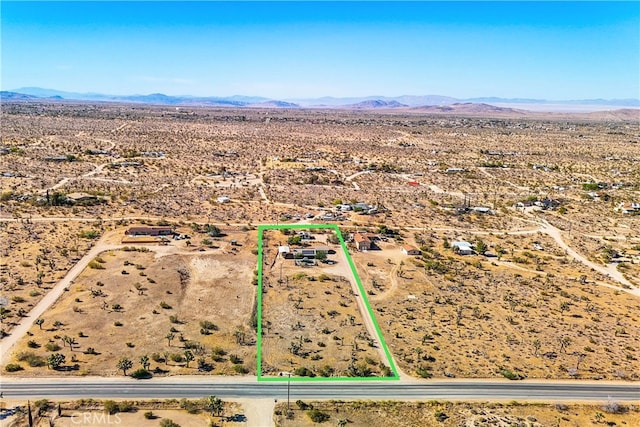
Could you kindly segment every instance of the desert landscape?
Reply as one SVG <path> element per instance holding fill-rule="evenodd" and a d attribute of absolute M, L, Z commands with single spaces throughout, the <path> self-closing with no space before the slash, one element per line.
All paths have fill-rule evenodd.
<path fill-rule="evenodd" d="M 482 111 L 463 116 L 429 115 L 414 111 L 339 111 L 187 108 L 116 104 L 16 102 L 2 106 L 2 225 L 3 229 L 2 330 L 9 337 L 13 328 L 81 258 L 98 245 L 112 245 L 98 253 L 12 349 L 13 375 L 119 375 L 113 360 L 122 358 L 162 376 L 188 373 L 255 374 L 255 285 L 257 224 L 338 224 L 347 240 L 360 230 L 379 237 L 373 250 L 361 251 L 350 241 L 349 250 L 392 355 L 406 375 L 418 377 L 472 377 L 638 379 L 638 273 L 640 266 L 639 210 L 634 211 L 640 183 L 636 145 L 640 139 L 638 122 L 587 115 L 485 118 Z M 362 326 L 342 264 L 297 267 L 292 259 L 265 270 L 265 321 L 265 372 L 324 369 L 346 359 L 356 346 L 372 376 L 387 369 Z M 122 240 L 127 229 L 134 226 L 170 226 L 176 234 L 167 241 Z M 47 358 L 56 353 L 65 355 L 64 369 L 47 370 Z M 273 232 L 266 238 L 271 252 L 290 237 Z M 310 316 L 328 323 L 312 334 L 303 319 Z M 325 301 L 313 315 L 299 300 Z M 349 349 L 329 357 L 319 344 Z M 469 242 L 471 254 L 460 254 L 451 243 Z M 402 245 L 414 245 L 420 255 L 404 255 Z M 354 326 L 345 336 L 321 333 Z"/>
<path fill-rule="evenodd" d="M 189 239 L 175 240 L 169 244 L 150 246 L 130 246 L 120 241 L 135 241 L 137 237 L 126 237 L 125 232 L 134 228 L 120 229 L 107 233 L 100 241 L 101 250 L 64 291 L 63 295 L 38 319 L 14 349 L 14 366 L 20 366 L 16 373 L 32 376 L 49 375 L 53 372 L 81 375 L 98 375 L 109 376 L 127 373 L 127 368 L 119 367 L 123 359 L 140 370 L 141 378 L 155 375 L 209 373 L 235 375 L 255 372 L 255 332 L 252 326 L 252 314 L 255 309 L 255 286 L 253 279 L 254 256 L 250 248 L 256 244 L 249 233 L 230 229 L 223 232 L 216 228 L 215 238 L 204 227 L 192 226 L 181 229 L 192 234 Z M 63 355 L 63 362 L 51 364 L 55 355 Z"/>
<path fill-rule="evenodd" d="M 490 117 L 490 111 L 339 110 L 188 107 L 31 101 L 5 103 L 2 108 L 1 195 L 1 295 L 2 376 L 11 380 L 65 378 L 232 378 L 278 380 L 397 379 L 409 382 L 454 378 L 501 380 L 589 380 L 638 381 L 640 349 L 640 150 L 640 122 L 623 115 L 506 114 Z M 296 401 L 289 413 L 281 400 L 260 408 L 260 415 L 272 411 L 275 425 L 393 425 L 636 425 L 638 406 L 609 402 L 618 407 L 530 403 Z M 196 425 L 244 425 L 236 415 L 256 408 L 231 403 L 224 417 L 211 417 L 204 403 L 176 402 L 137 402 L 137 410 L 118 413 L 126 423 Z M 55 417 L 55 403 L 40 407 L 40 424 L 70 425 L 70 417 Z M 63 404 L 102 417 L 104 402 L 68 402 Z M 261 238 L 262 259 L 258 252 L 259 226 L 268 226 Z M 23 411 L 9 425 L 26 425 Z M 258 291 L 262 299 L 262 318 L 258 318 Z M 334 225 L 346 244 L 346 254 L 335 231 Z"/>
<path fill-rule="evenodd" d="M 343 251 L 332 229 L 320 229 L 304 230 L 283 228 L 279 230 L 266 230 L 263 234 L 262 321 L 263 325 L 262 342 L 262 373 L 266 375 L 287 372 L 298 376 L 347 377 L 394 376 L 371 320 L 367 305 L 364 301 Z"/>

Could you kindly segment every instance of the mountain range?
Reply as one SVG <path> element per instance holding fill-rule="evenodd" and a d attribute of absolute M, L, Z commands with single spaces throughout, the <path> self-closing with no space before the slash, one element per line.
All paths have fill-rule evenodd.
<path fill-rule="evenodd" d="M 164 105 L 241 107 L 297 108 L 383 109 L 417 109 L 426 111 L 443 112 L 457 110 L 472 111 L 487 111 L 518 112 L 517 108 L 540 111 L 566 111 L 579 112 L 600 111 L 621 108 L 640 108 L 640 99 L 615 99 L 551 100 L 538 99 L 486 97 L 461 99 L 447 96 L 431 95 L 420 96 L 406 95 L 394 97 L 377 96 L 336 98 L 330 97 L 291 99 L 280 100 L 256 96 L 203 97 L 191 96 L 173 96 L 157 93 L 146 95 L 111 95 L 96 93 L 76 93 L 36 87 L 23 87 L 10 91 L 0 91 L 0 99 L 9 100 L 32 100 L 37 99 L 118 102 Z M 430 107 L 451 107 L 449 108 L 428 108 Z"/>

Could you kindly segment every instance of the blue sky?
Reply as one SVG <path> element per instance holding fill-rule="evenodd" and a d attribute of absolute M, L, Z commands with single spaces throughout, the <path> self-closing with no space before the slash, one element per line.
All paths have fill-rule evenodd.
<path fill-rule="evenodd" d="M 165 93 L 170 95 L 225 96 L 239 94 L 285 99 L 323 96 L 412 95 L 440 94 L 462 98 L 488 96 L 558 99 L 611 98 L 640 98 L 640 2 L 406 2 L 138 2 L 1 2 L 1 88 L 7 90 L 32 85 L 68 91 L 119 94 Z"/>

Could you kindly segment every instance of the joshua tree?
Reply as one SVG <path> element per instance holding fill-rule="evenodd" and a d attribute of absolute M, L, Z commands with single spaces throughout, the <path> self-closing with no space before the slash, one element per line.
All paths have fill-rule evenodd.
<path fill-rule="evenodd" d="M 459 326 L 461 325 L 461 321 L 463 317 L 463 314 L 464 306 L 460 305 L 456 310 L 456 325 Z"/>
<path fill-rule="evenodd" d="M 541 344 L 539 340 L 538 339 L 534 339 L 532 345 L 533 343 L 534 351 L 534 356 L 538 357 L 537 356 L 537 354 L 541 346 Z"/>
<path fill-rule="evenodd" d="M 419 359 L 421 354 L 423 353 L 423 349 L 419 347 L 417 347 L 413 350 L 416 352 L 417 359 Z"/>
<path fill-rule="evenodd" d="M 171 344 L 171 341 L 175 338 L 175 334 L 173 332 L 169 332 L 165 337 L 168 341 L 168 345 L 170 348 Z"/>
<path fill-rule="evenodd" d="M 576 365 L 576 370 L 580 369 L 579 368 L 580 363 L 582 363 L 587 356 L 587 354 L 586 353 L 582 353 L 576 352 L 578 353 L 574 353 L 578 358 Z"/>
<path fill-rule="evenodd" d="M 207 400 L 207 408 L 211 411 L 212 415 L 220 416 L 220 413 L 223 411 L 224 407 L 224 402 L 219 398 L 215 396 L 209 396 Z"/>
<path fill-rule="evenodd" d="M 148 369 L 150 365 L 150 360 L 148 356 L 146 355 L 144 355 L 140 357 L 140 363 L 146 371 Z"/>
<path fill-rule="evenodd" d="M 422 345 L 424 345 L 429 341 L 433 339 L 433 338 L 430 334 L 426 333 L 428 334 L 423 335 L 422 340 Z"/>
<path fill-rule="evenodd" d="M 246 335 L 245 331 L 243 330 L 245 329 L 240 326 L 239 326 L 234 333 L 234 336 L 238 344 L 242 345 L 245 343 Z"/>
<path fill-rule="evenodd" d="M 133 364 L 131 360 L 125 357 L 122 357 L 118 362 L 116 366 L 118 370 L 119 369 L 123 371 L 123 375 L 127 376 L 125 375 L 127 370 L 132 368 Z"/>
<path fill-rule="evenodd" d="M 302 345 L 298 343 L 292 341 L 289 348 L 290 352 L 295 355 L 298 355 L 300 350 L 302 347 Z"/>
<path fill-rule="evenodd" d="M 57 370 L 63 363 L 64 365 L 65 359 L 66 359 L 64 355 L 60 353 L 52 353 L 47 359 L 47 365 L 52 369 Z"/>
<path fill-rule="evenodd" d="M 76 341 L 70 337 L 66 335 L 62 337 L 63 346 L 64 348 L 65 344 L 69 344 L 70 348 L 73 350 L 72 344 Z"/>
<path fill-rule="evenodd" d="M 560 352 L 562 352 L 566 351 L 566 347 L 571 343 L 571 339 L 568 337 L 561 337 L 559 338 L 560 348 Z"/>
<path fill-rule="evenodd" d="M 44 319 L 40 318 L 38 318 L 34 323 L 39 326 L 40 330 L 42 330 L 42 326 L 44 322 Z"/>
<path fill-rule="evenodd" d="M 195 357 L 192 351 L 188 350 L 187 349 L 184 353 L 184 357 L 186 361 L 186 366 L 188 369 L 189 365 L 189 362 L 194 360 Z"/>

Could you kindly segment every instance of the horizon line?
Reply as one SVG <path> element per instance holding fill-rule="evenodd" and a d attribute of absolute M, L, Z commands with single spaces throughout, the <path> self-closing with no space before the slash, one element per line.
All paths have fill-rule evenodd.
<path fill-rule="evenodd" d="M 359 98 L 372 98 L 372 100 L 382 98 L 423 97 L 437 97 L 448 98 L 459 101 L 464 101 L 480 99 L 494 99 L 502 101 L 544 101 L 548 103 L 561 102 L 606 101 L 636 101 L 640 102 L 640 97 L 617 97 L 613 98 L 597 97 L 587 97 L 568 99 L 553 99 L 524 96 L 501 96 L 491 95 L 459 97 L 434 93 L 422 94 L 412 94 L 406 93 L 399 95 L 385 95 L 379 94 L 357 95 L 334 95 L 271 97 L 262 95 L 252 94 L 243 94 L 237 93 L 230 95 L 201 95 L 187 94 L 171 95 L 161 92 L 137 93 L 119 94 L 96 91 L 84 91 L 56 89 L 39 86 L 22 86 L 22 87 L 11 89 L 4 89 L 0 86 L 0 92 L 8 92 L 40 97 L 44 97 L 39 95 L 32 95 L 19 91 L 26 89 L 33 89 L 56 92 L 61 92 L 76 95 L 96 95 L 114 97 L 129 97 L 138 96 L 145 97 L 155 95 L 160 95 L 175 98 L 187 97 L 194 98 L 213 98 L 222 99 L 238 97 L 263 98 L 266 100 L 278 101 L 297 100 L 308 101 L 326 98 L 330 98 L 338 100 L 342 99 Z"/>

